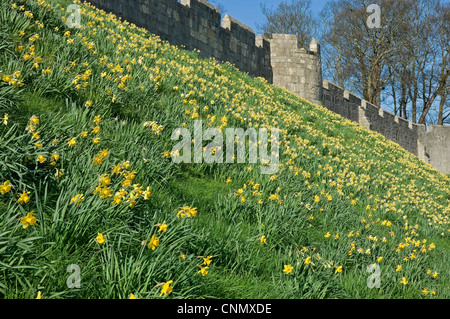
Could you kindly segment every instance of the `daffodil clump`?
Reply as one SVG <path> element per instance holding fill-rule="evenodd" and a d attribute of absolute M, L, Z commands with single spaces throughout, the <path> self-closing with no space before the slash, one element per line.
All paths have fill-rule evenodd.
<path fill-rule="evenodd" d="M 250 78 L 229 64 L 199 58 L 197 51 L 189 52 L 170 45 L 148 31 L 85 3 L 74 1 L 81 9 L 81 28 L 67 27 L 69 1 L 43 0 L 7 0 L 0 3 L 0 16 L 7 21 L 0 26 L 0 185 L 0 296 L 11 298 L 137 298 L 292 298 L 444 298 L 450 297 L 446 257 L 449 252 L 450 179 L 390 141 L 260 78 Z M 280 129 L 279 171 L 271 175 L 261 175 L 260 166 L 269 163 L 247 164 L 174 164 L 172 160 L 181 154 L 173 149 L 172 132 L 183 127 L 192 132 L 195 120 L 202 120 L 204 130 L 213 126 L 225 134 L 227 128 Z M 82 270 L 81 288 L 74 291 L 66 286 L 67 266 L 77 264 Z M 380 269 L 380 288 L 368 288 L 368 267 L 375 265 Z M 235 146 L 249 146 L 247 141 L 234 138 Z M 209 141 L 203 141 L 202 148 L 205 153 Z"/>

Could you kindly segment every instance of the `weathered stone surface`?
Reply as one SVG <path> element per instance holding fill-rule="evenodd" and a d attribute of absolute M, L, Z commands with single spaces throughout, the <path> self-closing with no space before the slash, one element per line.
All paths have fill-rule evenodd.
<path fill-rule="evenodd" d="M 430 126 L 428 133 L 425 126 L 412 123 L 391 113 L 365 101 L 360 99 L 356 96 L 340 87 L 326 80 L 323 83 L 323 105 L 328 109 L 342 116 L 358 123 L 364 127 L 382 134 L 386 139 L 395 142 L 411 153 L 418 156 L 423 161 L 430 164 L 444 174 L 450 174 L 450 126 Z"/>
<path fill-rule="evenodd" d="M 296 35 L 277 34 L 273 34 L 270 42 L 271 60 L 273 75 L 273 83 L 290 90 L 306 99 L 310 100 L 311 102 L 319 104 L 322 99 L 322 80 L 321 59 L 320 54 L 316 54 L 303 48 L 298 48 L 298 41 Z M 316 52 L 320 52 L 320 46 L 316 39 L 310 45 Z M 291 85 L 295 83 L 298 85 Z"/>
<path fill-rule="evenodd" d="M 423 154 L 418 154 L 424 156 L 423 160 L 428 160 L 430 164 L 441 172 L 445 174 L 450 174 L 450 127 L 446 126 L 429 126 L 428 131 L 422 130 L 419 133 L 419 142 L 424 148 Z"/>
<path fill-rule="evenodd" d="M 252 29 L 228 15 L 224 16 L 223 25 L 221 27 L 221 14 L 217 8 L 205 0 L 164 0 L 90 0 L 90 2 L 100 9 L 117 14 L 124 19 L 148 30 L 174 45 L 183 46 L 188 50 L 201 49 L 201 57 L 214 58 L 222 62 L 227 61 L 233 64 L 240 70 L 254 76 L 262 76 L 272 83 L 272 70 L 270 62 L 270 43 L 261 36 L 257 40 Z"/>

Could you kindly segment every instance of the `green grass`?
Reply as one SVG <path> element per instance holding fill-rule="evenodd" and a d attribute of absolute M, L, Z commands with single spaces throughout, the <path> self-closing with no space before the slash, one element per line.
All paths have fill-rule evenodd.
<path fill-rule="evenodd" d="M 69 29 L 62 20 L 69 1 L 20 0 L 0 2 L 0 179 L 0 243 L 0 298 L 35 298 L 40 290 L 43 298 L 128 298 L 132 293 L 139 298 L 393 298 L 449 298 L 449 235 L 450 179 L 380 135 L 365 129 L 287 91 L 241 73 L 230 64 L 200 59 L 196 52 L 183 51 L 128 23 L 82 3 L 82 29 Z M 202 119 L 204 128 L 280 128 L 279 171 L 273 175 L 260 174 L 260 164 L 175 164 L 167 155 L 177 142 L 171 140 L 172 131 L 184 127 L 193 132 L 194 120 Z M 367 266 L 378 263 L 381 270 L 381 287 L 372 289 L 367 286 Z M 67 284 L 70 265 L 80 266 L 82 287 L 72 289 Z M 179 210 L 186 206 L 198 209 L 195 218 L 179 218 Z M 32 211 L 37 221 L 24 229 L 21 219 Z M 199 273 L 206 256 L 213 256 L 205 277 Z M 171 280 L 172 294 L 161 295 L 161 285 Z M 150 120 L 163 127 L 159 133 L 143 125 Z M 27 203 L 18 203 L 19 196 L 28 191 L 30 199 Z M 148 245 L 153 235 L 160 240 L 154 251 Z M 96 242 L 97 233 L 106 234 L 106 244 Z M 282 272 L 286 264 L 294 266 L 290 275 Z M 94 165 L 94 159 L 106 151 L 99 165 Z M 79 202 L 71 202 L 81 193 L 85 197 Z M 111 179 L 110 183 L 100 184 L 103 176 Z M 39 118 L 39 124 L 32 123 L 33 115 Z M 6 191 L 5 181 L 10 181 L 11 189 Z M 424 288 L 437 294 L 423 294 Z M 67 144 L 75 137 L 76 146 Z M 135 173 L 130 185 L 124 184 Z M 159 230 L 164 222 L 168 231 Z"/>

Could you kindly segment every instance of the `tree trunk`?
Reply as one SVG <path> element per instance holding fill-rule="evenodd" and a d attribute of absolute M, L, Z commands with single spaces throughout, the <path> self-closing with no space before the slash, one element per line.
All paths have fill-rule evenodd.
<path fill-rule="evenodd" d="M 433 94 L 430 99 L 426 101 L 426 104 L 424 101 L 424 107 L 423 112 L 419 120 L 419 124 L 425 124 L 425 120 L 428 113 L 429 112 L 434 101 L 438 95 L 445 94 L 445 91 L 447 83 L 448 78 L 450 74 L 450 69 L 446 69 L 447 65 L 447 59 L 450 51 L 447 51 L 446 55 L 444 57 L 444 61 L 439 82 L 439 87 Z"/>
<path fill-rule="evenodd" d="M 396 96 L 395 86 L 395 82 L 393 80 L 392 82 L 392 91 L 394 106 L 394 114 L 397 116 L 398 115 Z"/>
<path fill-rule="evenodd" d="M 403 80 L 401 84 L 402 89 L 401 92 L 400 111 L 400 116 L 407 120 L 407 115 L 406 111 L 407 103 L 407 90 L 406 85 Z"/>
<path fill-rule="evenodd" d="M 444 123 L 444 106 L 446 101 L 447 95 L 447 93 L 443 93 L 445 94 L 440 94 L 440 103 L 439 108 L 438 121 L 438 125 L 443 125 Z"/>

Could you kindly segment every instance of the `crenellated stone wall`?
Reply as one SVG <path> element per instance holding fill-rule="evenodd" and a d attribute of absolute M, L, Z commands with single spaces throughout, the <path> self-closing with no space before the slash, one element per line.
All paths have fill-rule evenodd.
<path fill-rule="evenodd" d="M 308 50 L 298 47 L 298 41 L 296 35 L 284 34 L 272 34 L 270 41 L 270 53 L 273 78 L 273 83 L 283 87 L 294 93 L 295 93 L 312 102 L 318 104 L 322 101 L 322 72 L 320 46 L 317 40 L 313 39 Z"/>
<path fill-rule="evenodd" d="M 323 84 L 323 106 L 332 111 L 346 118 L 356 122 L 366 128 L 381 134 L 387 139 L 395 142 L 411 153 L 418 156 L 421 160 L 432 165 L 441 172 L 445 174 L 450 174 L 450 126 L 429 126 L 428 131 L 425 125 L 417 124 L 408 121 L 376 106 L 358 97 L 338 86 L 324 79 Z"/>
<path fill-rule="evenodd" d="M 445 174 L 450 174 L 450 126 L 445 126 L 431 125 L 428 127 L 428 131 L 423 130 L 419 132 L 419 145 L 423 145 L 424 151 L 423 157 L 419 152 L 419 157 L 423 160 L 430 164 L 434 167 L 441 172 Z"/>
<path fill-rule="evenodd" d="M 88 0 L 97 7 L 116 14 L 130 22 L 147 29 L 173 45 L 183 46 L 188 50 L 200 49 L 200 56 L 206 58 L 214 58 L 219 61 L 227 61 L 235 65 L 238 69 L 251 75 L 265 78 L 271 83 L 278 85 L 316 104 L 321 104 L 328 109 L 369 129 L 377 132 L 419 157 L 423 161 L 432 165 L 442 173 L 450 174 L 450 126 L 430 126 L 428 130 L 425 126 L 412 123 L 363 100 L 350 92 L 326 80 L 322 81 L 322 71 L 320 45 L 317 40 L 313 39 L 308 50 L 299 47 L 296 35 L 280 34 L 273 34 L 269 40 L 260 35 L 256 36 L 253 30 L 227 14 L 222 19 L 218 9 L 204 0 Z"/>
<path fill-rule="evenodd" d="M 206 58 L 213 57 L 219 61 L 227 61 L 235 65 L 238 69 L 251 75 L 263 77 L 272 83 L 272 69 L 270 63 L 270 43 L 260 35 L 256 37 L 253 30 L 230 16 L 225 14 L 221 22 L 221 15 L 218 9 L 204 0 L 163 0 L 90 0 L 96 7 L 113 13 L 140 27 L 145 28 L 162 39 L 168 41 L 173 45 L 179 46 L 183 45 L 187 50 L 200 50 L 200 56 Z"/>
<path fill-rule="evenodd" d="M 377 132 L 383 135 L 387 139 L 395 142 L 410 152 L 417 155 L 418 153 L 417 141 L 419 136 L 419 131 L 426 127 L 423 125 L 417 125 L 384 110 L 366 101 L 361 99 L 350 92 L 326 80 L 323 83 L 323 106 L 332 111 L 342 116 L 358 123 L 366 128 Z"/>

